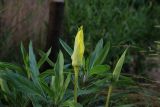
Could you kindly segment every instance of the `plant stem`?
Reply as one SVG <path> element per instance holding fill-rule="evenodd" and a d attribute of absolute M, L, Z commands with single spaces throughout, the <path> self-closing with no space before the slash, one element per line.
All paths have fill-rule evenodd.
<path fill-rule="evenodd" d="M 113 86 L 111 84 L 109 87 L 107 98 L 105 107 L 109 107 L 109 102 L 112 91 Z"/>
<path fill-rule="evenodd" d="M 75 76 L 74 81 L 74 99 L 75 105 L 77 103 L 77 99 L 78 85 L 78 79 L 79 67 L 74 67 Z"/>

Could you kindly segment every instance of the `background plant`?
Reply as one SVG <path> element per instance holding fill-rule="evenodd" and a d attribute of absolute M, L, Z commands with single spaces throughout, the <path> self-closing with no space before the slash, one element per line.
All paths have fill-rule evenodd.
<path fill-rule="evenodd" d="M 67 35 L 71 35 L 69 36 L 64 36 L 65 40 L 69 43 L 71 44 L 74 42 L 71 42 L 74 35 L 76 31 L 77 27 L 83 24 L 86 29 L 85 30 L 85 34 L 86 46 L 89 47 L 86 51 L 89 52 L 94 49 L 95 44 L 100 38 L 104 38 L 104 40 L 110 40 L 114 47 L 114 49 L 112 49 L 112 53 L 108 59 L 110 60 L 118 58 L 119 53 L 118 55 L 117 53 L 122 52 L 120 48 L 127 44 L 131 44 L 131 47 L 128 58 L 128 65 L 126 66 L 133 66 L 128 69 L 127 68 L 127 72 L 135 72 L 140 74 L 144 71 L 145 67 L 143 67 L 145 58 L 145 55 L 139 51 L 146 50 L 147 50 L 149 46 L 153 45 L 155 40 L 159 38 L 160 33 L 154 26 L 158 24 L 159 24 L 159 16 L 157 13 L 159 10 L 160 5 L 159 7 L 158 1 L 144 0 L 125 0 L 127 1 L 121 0 L 98 0 L 100 1 L 95 0 L 89 1 L 91 0 L 77 0 L 79 1 L 71 0 L 66 0 L 65 13 L 66 11 L 65 20 L 65 30 L 64 34 Z M 135 65 L 131 64 L 133 59 L 134 61 Z M 115 63 L 115 60 L 110 63 Z M 131 70 L 134 69 L 134 71 Z"/>

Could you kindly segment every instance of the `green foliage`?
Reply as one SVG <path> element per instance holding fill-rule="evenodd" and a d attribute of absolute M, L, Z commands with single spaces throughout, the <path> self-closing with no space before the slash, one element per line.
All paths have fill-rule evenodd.
<path fill-rule="evenodd" d="M 118 81 L 122 67 L 125 59 L 125 54 L 126 56 L 127 49 L 126 49 L 118 61 L 115 68 L 113 72 L 113 77 L 114 81 Z"/>
<path fill-rule="evenodd" d="M 98 40 L 102 38 L 106 41 L 110 41 L 112 46 L 114 47 L 111 51 L 111 53 L 107 60 L 109 60 L 107 61 L 113 60 L 110 62 L 113 67 L 116 62 L 117 58 L 118 58 L 122 51 L 121 48 L 127 46 L 125 45 L 130 45 L 131 47 L 127 57 L 128 59 L 127 66 L 133 66 L 128 69 L 128 72 L 135 72 L 138 74 L 143 74 L 144 71 L 145 73 L 145 66 L 144 68 L 145 63 L 144 61 L 146 57 L 142 51 L 147 50 L 149 46 L 154 46 L 154 41 L 159 40 L 160 30 L 153 26 L 158 25 L 159 25 L 160 21 L 160 14 L 158 14 L 160 10 L 160 6 L 158 1 L 157 0 L 151 1 L 153 0 L 66 0 L 65 3 L 65 30 L 64 35 L 68 35 L 64 37 L 68 44 L 73 44 L 72 38 L 73 38 L 75 33 L 78 26 L 83 25 L 85 29 L 84 31 L 85 37 L 86 46 L 86 50 L 88 54 L 92 51 L 93 51 L 95 47 L 94 47 Z M 135 66 L 132 65 L 132 60 L 134 60 Z M 137 59 L 134 57 L 136 56 L 140 57 Z"/>
<path fill-rule="evenodd" d="M 50 48 L 47 52 L 39 51 L 40 58 L 37 62 L 32 45 L 30 41 L 28 53 L 24 48 L 21 43 L 21 49 L 23 64 L 16 64 L 5 62 L 0 62 L 0 106 L 18 107 L 26 107 L 30 106 L 37 107 L 85 107 L 104 106 L 106 101 L 107 95 L 109 100 L 110 106 L 133 106 L 131 105 L 137 106 L 138 102 L 133 101 L 129 99 L 132 94 L 147 96 L 145 100 L 143 101 L 143 105 L 147 105 L 145 102 L 153 97 L 158 99 L 159 94 L 152 90 L 148 90 L 142 87 L 140 89 L 138 84 L 129 76 L 121 75 L 122 66 L 125 61 L 125 56 L 128 49 L 126 49 L 119 59 L 114 69 L 110 65 L 105 63 L 105 61 L 109 54 L 110 47 L 110 42 L 104 42 L 102 38 L 96 45 L 94 51 L 83 59 L 83 66 L 79 70 L 79 74 L 77 80 L 79 84 L 77 86 L 78 90 L 77 95 L 78 99 L 76 104 L 75 104 L 73 95 L 74 79 L 72 78 L 74 74 L 72 69 L 70 68 L 71 62 L 65 65 L 65 59 L 62 52 L 60 51 L 57 58 L 57 60 L 54 64 L 49 58 L 51 50 Z M 62 40 L 59 41 L 70 56 L 73 52 L 69 45 L 68 45 Z M 50 65 L 50 68 L 40 72 L 46 62 Z M 107 94 L 108 89 L 109 87 L 109 93 Z"/>
<path fill-rule="evenodd" d="M 77 94 L 81 97 L 85 97 L 85 95 L 90 96 L 94 95 L 95 97 L 106 85 L 109 86 L 109 81 L 112 81 L 112 75 L 113 74 L 109 73 L 110 69 L 110 66 L 105 64 L 105 65 L 103 64 L 106 59 L 108 53 L 110 48 L 110 42 L 107 42 L 104 46 L 103 41 L 103 39 L 101 39 L 97 44 L 94 51 L 88 56 L 84 62 L 82 69 L 82 72 L 79 73 L 81 78 L 79 79 L 81 79 L 79 84 L 81 84 L 83 85 L 79 87 L 80 89 L 78 93 L 80 94 Z M 72 49 L 62 40 L 60 40 L 60 42 L 69 55 L 71 55 Z M 91 106 L 88 104 L 93 103 L 93 101 L 87 100 L 82 98 L 83 105 L 87 106 Z M 116 67 L 117 71 L 116 69 L 116 73 L 118 70 L 117 66 L 122 66 L 124 61 L 124 54 L 123 55 L 123 56 L 120 60 Z M 122 68 L 119 68 L 119 72 L 121 69 Z M 108 82 L 108 83 L 106 82 L 107 80 Z M 126 53 L 127 49 L 125 52 Z M 123 61 L 121 61 L 122 59 Z M 119 74 L 120 76 L 120 73 Z M 101 79 L 103 80 L 100 80 Z"/>
<path fill-rule="evenodd" d="M 106 59 L 108 52 L 110 48 L 110 42 L 108 42 L 105 44 L 103 44 L 103 39 L 101 39 L 97 44 L 95 47 L 94 51 L 90 53 L 90 54 L 88 57 L 84 58 L 84 62 L 83 66 L 80 71 L 79 76 L 79 87 L 78 96 L 80 99 L 81 104 L 87 107 L 90 106 L 97 106 L 104 105 L 105 98 L 102 94 L 103 91 L 107 91 L 105 89 L 111 86 L 113 86 L 113 92 L 111 87 L 109 92 L 111 96 L 110 106 L 121 106 L 119 105 L 129 106 L 133 105 L 135 106 L 139 104 L 133 103 L 127 100 L 128 98 L 129 95 L 133 93 L 140 93 L 144 95 L 146 95 L 146 93 L 140 92 L 140 91 L 133 80 L 130 77 L 122 76 L 120 74 L 125 57 L 126 53 L 128 49 L 126 49 L 118 61 L 114 69 L 113 68 L 113 73 L 111 73 L 112 70 L 110 66 L 105 64 L 104 63 L 104 62 Z M 68 54 L 69 55 L 73 54 L 72 53 L 72 49 L 62 40 L 59 40 L 62 42 L 60 42 Z M 114 88 L 120 88 L 124 89 L 124 92 L 114 92 Z M 126 101 L 123 99 L 120 98 L 123 96 L 126 98 L 127 98 Z M 147 105 L 144 103 L 142 103 L 142 105 Z M 96 104 L 98 103 L 96 102 L 102 102 L 100 103 Z M 142 88 L 142 90 L 146 90 Z M 92 100 L 92 101 L 90 100 L 91 98 Z M 113 94 L 110 93 L 112 92 Z M 116 100 L 115 102 L 113 101 Z"/>
<path fill-rule="evenodd" d="M 111 82 L 113 82 L 109 87 L 108 94 L 107 98 L 106 105 L 105 107 L 109 107 L 109 100 L 112 92 L 113 84 L 113 83 L 118 81 L 119 79 L 120 74 L 125 58 L 125 54 L 126 56 L 127 48 L 121 56 L 117 63 L 112 75 L 113 75 L 113 81 Z"/>
<path fill-rule="evenodd" d="M 73 95 L 74 79 L 73 69 L 71 69 L 71 64 L 70 59 L 65 58 L 62 52 L 60 51 L 56 62 L 52 62 L 49 58 L 51 51 L 51 47 L 47 52 L 39 51 L 39 60 L 37 60 L 32 45 L 31 41 L 27 52 L 22 43 L 21 46 L 21 50 L 23 63 L 15 62 L 17 63 L 0 62 L 0 106 L 5 107 L 31 107 L 29 106 L 38 107 L 97 107 L 104 106 L 107 101 L 107 106 L 121 107 L 144 106 L 154 106 L 155 101 L 159 103 L 159 98 L 160 94 L 153 88 L 154 83 L 149 81 L 149 83 L 141 82 L 143 83 L 136 82 L 137 76 L 126 74 L 122 72 L 122 67 L 125 62 L 125 57 L 128 49 L 126 49 L 119 59 L 120 53 L 125 49 L 121 48 L 129 44 L 138 50 L 135 51 L 130 48 L 130 55 L 134 54 L 138 51 L 154 44 L 152 44 L 156 39 L 156 46 L 153 54 L 159 55 L 160 46 L 159 39 L 160 32 L 159 28 L 160 18 L 159 11 L 160 13 L 160 6 L 154 2 L 157 0 L 150 1 L 144 0 L 65 0 L 65 26 L 64 28 L 67 41 L 72 44 L 72 41 L 76 31 L 77 27 L 83 24 L 84 28 L 87 28 L 84 31 L 85 36 L 86 52 L 82 67 L 79 70 L 79 74 L 77 78 L 77 86 L 78 90 L 77 94 L 78 98 L 78 103 L 75 104 Z M 12 28 L 7 29 L 3 29 L 0 47 L 1 52 L 6 51 L 7 38 L 12 35 Z M 74 50 L 66 43 L 60 39 L 60 43 L 69 56 L 71 56 Z M 44 70 L 43 66 L 45 63 L 49 64 L 50 68 Z M 45 0 L 36 0 L 41 6 Z M 4 13 L 3 6 L 0 9 L 0 14 Z M 134 95 L 138 95 L 138 98 L 132 99 L 130 98 Z M 4 56 L 10 57 L 17 59 L 12 55 L 8 56 L 6 53 Z M 25 21 L 30 19 L 25 18 Z M 142 78 L 146 81 L 148 79 Z M 13 49 L 8 52 L 12 52 Z M 147 84 L 147 87 L 143 86 Z"/>
<path fill-rule="evenodd" d="M 157 34 L 157 30 L 152 26 L 159 24 L 159 16 L 157 13 L 159 10 L 159 5 L 151 1 L 147 0 L 97 0 L 91 0 L 93 1 L 87 0 L 66 0 L 65 10 L 66 14 L 65 20 L 66 26 L 65 30 L 66 30 L 65 34 L 70 36 L 73 37 L 76 31 L 77 27 L 81 25 L 81 24 L 86 28 L 85 31 L 85 37 L 86 43 L 91 43 L 86 46 L 91 46 L 90 50 L 94 48 L 95 41 L 99 40 L 101 38 L 110 39 L 111 43 L 117 46 L 118 45 L 122 45 L 127 44 L 146 47 L 147 48 L 149 44 L 153 43 L 154 40 L 158 39 L 160 33 Z M 73 40 L 68 37 L 68 41 Z"/>
<path fill-rule="evenodd" d="M 37 63 L 34 53 L 33 54 L 32 42 L 30 42 L 29 47 L 29 53 L 28 55 L 24 48 L 21 44 L 21 48 L 23 59 L 23 61 L 25 66 L 20 67 L 9 63 L 1 62 L 0 80 L 1 78 L 0 84 L 2 92 L 7 93 L 3 95 L 6 103 L 7 101 L 8 103 L 5 104 L 12 105 L 14 103 L 15 107 L 18 105 L 21 107 L 25 107 L 29 105 L 31 102 L 34 107 L 40 106 L 41 107 L 46 106 L 50 107 L 51 106 L 58 106 L 63 105 L 63 102 L 66 91 L 67 88 L 71 78 L 71 73 L 66 73 L 68 74 L 64 76 L 63 69 L 64 64 L 64 60 L 62 52 L 59 53 L 59 56 L 56 63 L 55 62 L 55 67 L 50 70 L 50 72 L 47 70 L 40 74 L 39 69 L 49 58 L 48 57 L 51 50 L 49 49 L 47 53 L 41 52 L 41 57 L 39 61 Z M 17 101 L 17 103 L 13 101 L 15 100 L 13 99 L 21 99 Z M 14 93 L 11 94 L 12 90 L 15 90 Z M 21 97 L 17 95 L 20 93 Z M 49 62 L 52 63 L 53 65 L 53 62 Z M 10 102 L 10 99 L 12 102 Z M 18 104 L 21 103 L 23 104 Z"/>

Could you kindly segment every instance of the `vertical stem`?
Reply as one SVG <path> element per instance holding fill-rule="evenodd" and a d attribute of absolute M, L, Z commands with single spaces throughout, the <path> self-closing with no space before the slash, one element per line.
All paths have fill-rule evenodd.
<path fill-rule="evenodd" d="M 109 102 L 112 91 L 113 86 L 111 84 L 109 87 L 107 98 L 105 107 L 109 107 Z"/>
<path fill-rule="evenodd" d="M 78 79 L 79 67 L 74 67 L 75 76 L 74 74 L 75 78 L 74 79 L 74 101 L 76 105 L 77 102 L 77 98 L 78 84 Z"/>

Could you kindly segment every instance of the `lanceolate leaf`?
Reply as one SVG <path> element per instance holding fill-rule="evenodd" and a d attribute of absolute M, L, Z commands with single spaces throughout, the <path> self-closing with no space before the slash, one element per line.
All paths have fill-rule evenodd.
<path fill-rule="evenodd" d="M 71 78 L 71 75 L 70 72 L 67 76 L 67 77 L 64 84 L 64 90 L 65 92 L 67 88 Z"/>
<path fill-rule="evenodd" d="M 53 100 L 54 100 L 54 104 L 58 104 L 62 99 L 64 94 L 65 88 L 64 90 L 65 85 L 64 82 L 65 84 L 64 79 L 63 69 L 64 67 L 64 60 L 62 52 L 60 50 L 58 57 L 58 58 L 55 64 L 54 71 L 54 76 L 52 76 L 50 85 L 50 89 L 53 91 L 54 95 Z M 68 85 L 68 79 L 66 79 L 67 80 L 66 82 L 67 87 Z M 67 78 L 69 78 L 68 76 Z"/>
<path fill-rule="evenodd" d="M 95 63 L 95 62 L 100 54 L 100 52 L 103 47 L 103 39 L 101 39 L 97 44 L 95 49 L 93 53 L 91 54 L 89 62 L 89 69 L 91 69 Z"/>
<path fill-rule="evenodd" d="M 128 47 L 121 56 L 117 63 L 115 68 L 113 72 L 113 79 L 116 81 L 118 81 L 122 67 L 124 62 L 126 53 L 128 49 Z"/>
<path fill-rule="evenodd" d="M 60 42 L 62 46 L 67 52 L 70 56 L 72 55 L 73 51 L 63 40 L 59 39 Z"/>
<path fill-rule="evenodd" d="M 35 56 L 33 52 L 32 42 L 30 42 L 29 47 L 29 59 L 30 67 L 32 74 L 32 78 L 33 80 L 37 79 L 37 78 L 39 74 L 38 66 L 36 60 Z"/>
<path fill-rule="evenodd" d="M 52 67 L 54 67 L 54 65 L 53 61 L 50 60 L 48 56 L 46 59 L 46 60 L 48 64 Z M 41 57 L 46 56 L 46 53 L 40 50 L 39 53 L 39 54 Z"/>
<path fill-rule="evenodd" d="M 71 78 L 71 74 L 69 73 L 67 76 L 67 77 L 64 83 L 62 92 L 60 98 L 62 100 L 66 91 Z"/>
<path fill-rule="evenodd" d="M 42 95 L 45 96 L 44 91 L 43 91 L 39 81 L 39 77 L 38 79 L 39 75 L 39 71 L 35 56 L 33 51 L 32 42 L 30 42 L 29 47 L 29 61 L 31 73 L 31 77 L 35 85 L 39 87 L 38 88 L 42 91 L 40 92 L 44 94 Z"/>
<path fill-rule="evenodd" d="M 40 68 L 48 58 L 51 52 L 51 48 L 46 52 L 48 53 L 46 53 L 42 56 L 41 57 L 41 58 L 38 62 L 38 68 Z"/>
<path fill-rule="evenodd" d="M 1 78 L 0 79 L 0 87 L 2 90 L 3 91 L 7 93 L 10 93 L 9 88 L 6 81 Z"/>
<path fill-rule="evenodd" d="M 24 93 L 27 93 L 29 95 L 37 95 L 43 97 L 40 95 L 42 95 L 38 87 L 34 85 L 34 83 L 27 79 L 27 78 L 16 73 L 14 73 L 11 71 L 2 71 L 0 75 L 0 77 L 1 77 L 6 80 L 10 82 L 15 88 Z"/>
<path fill-rule="evenodd" d="M 95 65 L 99 64 L 98 65 L 102 64 L 105 60 L 107 56 L 110 49 L 110 42 L 107 42 L 101 52 L 95 63 Z"/>
<path fill-rule="evenodd" d="M 29 58 L 28 54 L 25 49 L 22 43 L 21 44 L 21 51 L 23 59 L 24 65 L 25 65 L 25 69 L 27 73 L 28 77 L 30 77 L 31 73 L 30 75 L 29 62 Z"/>
<path fill-rule="evenodd" d="M 93 67 L 89 73 L 91 74 L 89 75 L 95 75 L 93 74 L 100 75 L 104 75 L 106 72 L 107 74 L 107 72 L 110 68 L 110 66 L 106 65 L 97 65 Z"/>
<path fill-rule="evenodd" d="M 0 62 L 0 69 L 7 69 L 5 68 L 12 70 L 18 71 L 19 72 L 23 72 L 23 69 L 19 66 L 15 64 L 6 62 Z"/>
<path fill-rule="evenodd" d="M 61 51 L 60 50 L 57 61 L 55 65 L 55 71 L 54 69 L 55 73 L 55 83 L 57 88 L 64 86 L 63 85 L 64 78 L 63 75 L 64 61 L 63 55 Z"/>
<path fill-rule="evenodd" d="M 75 102 L 71 100 L 68 100 L 64 102 L 62 106 L 65 107 L 83 107 L 80 103 L 76 103 L 75 105 Z"/>
<path fill-rule="evenodd" d="M 43 72 L 38 76 L 42 79 L 44 79 L 50 76 L 53 76 L 54 75 L 54 71 L 53 73 L 54 69 L 47 69 L 47 70 Z"/>
<path fill-rule="evenodd" d="M 54 94 L 50 87 L 49 87 L 47 83 L 42 80 L 41 81 L 40 80 L 41 84 L 42 87 L 44 91 L 45 89 L 45 91 L 48 95 L 49 96 L 52 98 L 54 98 Z"/>

